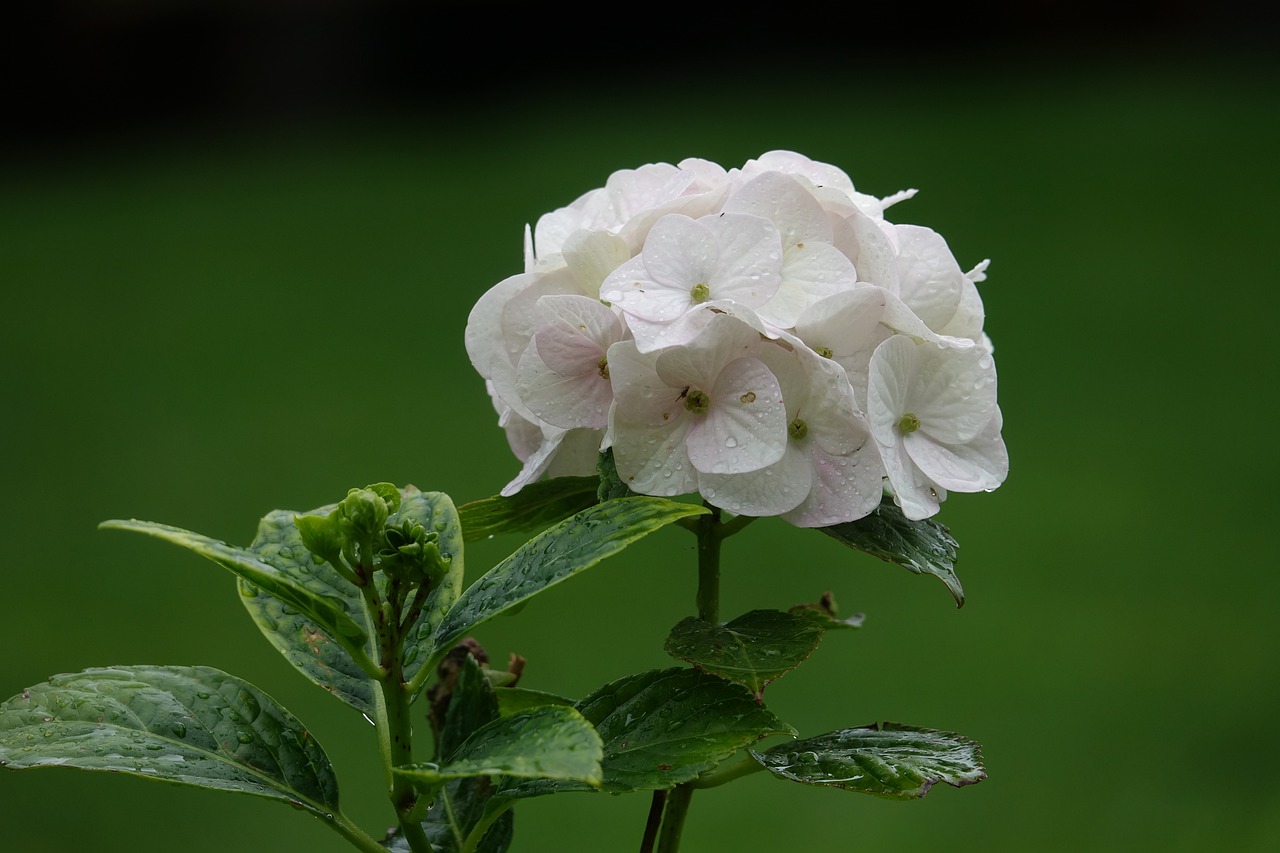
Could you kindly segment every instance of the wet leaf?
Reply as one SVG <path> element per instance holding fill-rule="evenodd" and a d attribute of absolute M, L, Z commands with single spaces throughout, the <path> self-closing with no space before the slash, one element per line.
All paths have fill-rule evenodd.
<path fill-rule="evenodd" d="M 708 512 L 705 508 L 662 498 L 633 496 L 606 501 L 582 511 L 531 539 L 465 590 L 436 632 L 435 649 L 446 649 L 475 627 L 573 575 L 590 568 L 639 539 L 679 519 Z"/>
<path fill-rule="evenodd" d="M 679 667 L 634 674 L 605 685 L 574 705 L 600 734 L 604 745 L 602 790 L 619 793 L 641 790 L 665 790 L 692 779 L 713 768 L 740 749 L 772 734 L 794 734 L 794 730 L 757 702 L 748 689 L 695 669 Z M 589 786 L 575 782 L 528 781 L 502 791 L 498 799 L 513 799 L 566 791 L 593 790 Z"/>
<path fill-rule="evenodd" d="M 941 580 L 952 594 L 958 607 L 964 604 L 964 592 L 955 570 L 958 553 L 958 544 L 947 527 L 931 519 L 909 521 L 887 495 L 878 508 L 865 518 L 819 529 L 844 544 L 905 568 L 914 573 L 932 575 Z"/>
<path fill-rule="evenodd" d="M 338 808 L 338 786 L 327 755 L 298 720 L 253 685 L 209 667 L 151 666 L 120 666 L 55 676 L 0 705 L 0 764 L 14 770 L 56 766 L 121 773 L 204 788 L 249 794 L 286 802 L 319 815 L 332 815 Z"/>
<path fill-rule="evenodd" d="M 748 688 L 759 702 L 767 685 L 804 662 L 818 645 L 825 629 L 816 621 L 804 615 L 772 610 L 755 610 L 742 615 L 723 625 L 713 625 L 695 617 L 687 617 L 673 628 L 665 643 L 667 653 L 700 669 Z"/>
<path fill-rule="evenodd" d="M 545 705 L 496 719 L 474 731 L 452 754 L 444 764 L 422 763 L 396 768 L 395 773 L 407 779 L 418 788 L 431 791 L 450 780 L 479 776 L 505 776 L 519 778 L 573 780 L 595 786 L 601 782 L 602 743 L 594 728 L 573 707 Z"/>
<path fill-rule="evenodd" d="M 493 536 L 518 533 L 527 534 L 542 530 L 596 503 L 599 481 L 597 477 L 560 477 L 527 485 L 510 497 L 495 496 L 462 504 L 458 509 L 465 541 L 476 541 Z"/>
<path fill-rule="evenodd" d="M 799 741 L 790 742 L 762 752 L 751 751 L 751 755 L 775 776 L 807 784 L 839 788 L 898 799 L 922 798 L 935 783 L 942 782 L 956 787 L 977 783 L 986 777 L 979 745 L 974 741 L 949 732 L 886 723 L 841 730 Z"/>
<path fill-rule="evenodd" d="M 573 705 L 575 701 L 569 698 L 546 692 L 517 687 L 500 687 L 495 689 L 500 713 L 506 715 L 545 705 Z"/>

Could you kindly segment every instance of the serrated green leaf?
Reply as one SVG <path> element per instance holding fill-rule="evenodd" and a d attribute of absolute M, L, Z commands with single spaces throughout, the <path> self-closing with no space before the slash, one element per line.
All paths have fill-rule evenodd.
<path fill-rule="evenodd" d="M 421 763 L 395 768 L 394 772 L 420 789 L 433 791 L 447 781 L 477 776 L 491 776 L 576 781 L 595 786 L 601 782 L 602 743 L 594 728 L 572 707 L 546 705 L 499 718 L 474 731 L 445 764 Z"/>
<path fill-rule="evenodd" d="M 632 675 L 607 684 L 574 705 L 595 728 L 604 742 L 602 790 L 614 793 L 670 789 L 713 768 L 740 749 L 772 734 L 794 734 L 794 730 L 757 702 L 748 689 L 695 669 L 677 667 Z M 494 799 L 500 801 L 566 791 L 593 790 L 582 783 L 530 781 L 506 788 Z"/>
<path fill-rule="evenodd" d="M 367 630 L 353 618 L 343 597 L 322 591 L 314 591 L 252 552 L 187 530 L 159 523 L 134 520 L 112 520 L 101 523 L 100 527 L 138 532 L 176 544 L 211 560 L 291 608 L 306 616 L 347 650 L 354 648 L 362 649 L 368 638 Z"/>
<path fill-rule="evenodd" d="M 723 625 L 715 625 L 694 617 L 685 618 L 673 628 L 665 643 L 667 653 L 700 669 L 748 688 L 759 702 L 767 685 L 804 662 L 818 645 L 825 629 L 814 620 L 803 615 L 773 610 L 755 610 L 742 615 Z"/>
<path fill-rule="evenodd" d="M 475 627 L 571 576 L 592 567 L 637 540 L 679 519 L 708 512 L 704 507 L 655 497 L 634 496 L 607 501 L 582 511 L 531 539 L 465 590 L 435 633 L 435 650 L 446 649 Z"/>
<path fill-rule="evenodd" d="M 253 795 L 283 801 L 321 815 L 333 815 L 338 807 L 338 786 L 327 755 L 298 720 L 253 685 L 209 667 L 153 666 L 120 666 L 60 675 L 26 690 L 0 705 L 0 766 L 16 769 L 61 766 L 89 770 L 121 772 L 156 780 Z"/>
<path fill-rule="evenodd" d="M 958 607 L 964 604 L 964 592 L 955 570 L 958 553 L 958 544 L 947 527 L 932 519 L 913 521 L 906 518 L 887 495 L 878 508 L 866 517 L 853 521 L 818 529 L 850 547 L 903 567 L 914 573 L 932 575 L 941 580 L 952 594 Z"/>
<path fill-rule="evenodd" d="M 571 706 L 575 703 L 573 699 L 546 692 L 517 687 L 499 687 L 494 690 L 496 695 L 500 714 L 504 715 L 511 714 L 537 707 L 547 705 L 560 705 Z"/>
<path fill-rule="evenodd" d="M 969 739 L 949 732 L 886 723 L 841 730 L 799 741 L 792 742 L 761 752 L 751 751 L 751 755 L 775 776 L 807 784 L 846 789 L 890 798 L 905 799 L 923 797 L 935 783 L 942 782 L 956 787 L 977 783 L 986 777 L 979 744 Z"/>
<path fill-rule="evenodd" d="M 599 478 L 594 477 L 562 477 L 528 484 L 512 497 L 495 496 L 458 505 L 458 511 L 465 540 L 469 542 L 499 535 L 540 531 L 596 503 Z"/>

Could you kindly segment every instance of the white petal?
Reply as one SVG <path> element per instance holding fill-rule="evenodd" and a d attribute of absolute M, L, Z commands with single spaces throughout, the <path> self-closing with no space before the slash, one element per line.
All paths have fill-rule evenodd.
<path fill-rule="evenodd" d="M 564 375 L 548 366 L 534 347 L 530 347 L 522 357 L 517 372 L 517 388 L 522 403 L 540 419 L 554 426 L 566 429 L 581 427 L 601 429 L 607 425 L 609 408 L 613 396 L 610 384 L 597 369 L 572 375 Z"/>
<path fill-rule="evenodd" d="M 795 327 L 796 334 L 811 348 L 824 347 L 837 357 L 847 356 L 866 348 L 868 342 L 878 335 L 876 328 L 882 317 L 889 294 L 881 287 L 868 284 L 859 284 L 851 288 L 840 291 L 813 303 L 798 320 Z"/>
<path fill-rule="evenodd" d="M 708 394 L 724 366 L 734 360 L 750 353 L 760 343 L 759 332 L 735 317 L 726 314 L 707 312 L 711 314 L 697 339 L 684 346 L 662 352 L 656 359 L 655 368 L 666 384 L 673 387 L 691 386 Z"/>
<path fill-rule="evenodd" d="M 788 448 L 780 460 L 760 470 L 734 474 L 717 474 L 701 473 L 698 478 L 698 490 L 709 503 L 737 514 L 753 516 L 774 516 L 790 511 L 808 496 L 812 484 L 813 472 L 804 452 L 796 448 Z"/>
<path fill-rule="evenodd" d="M 517 476 L 500 491 L 501 496 L 510 496 L 516 493 L 526 485 L 539 479 L 547 469 L 566 434 L 565 430 L 542 424 L 542 440 L 538 449 L 525 460 L 524 466 Z"/>
<path fill-rule="evenodd" d="M 998 487 L 1007 476 L 1009 465 L 1007 451 L 1000 433 L 1001 420 L 998 416 L 975 439 L 963 445 L 949 446 L 938 444 L 920 432 L 904 436 L 904 442 L 907 452 L 922 472 L 934 482 L 950 491 L 965 492 L 989 491 Z"/>
<path fill-rule="evenodd" d="M 868 422 L 873 435 L 883 448 L 896 448 L 898 444 L 898 424 L 902 416 L 909 410 L 905 408 L 909 390 L 914 379 L 918 357 L 916 344 L 907 337 L 895 335 L 879 345 L 872 355 L 869 367 L 867 409 Z"/>
<path fill-rule="evenodd" d="M 600 298 L 629 314 L 648 320 L 666 322 L 678 317 L 692 305 L 691 285 L 673 287 L 667 284 L 656 281 L 646 265 L 644 256 L 638 256 L 624 263 L 607 276 L 600 288 Z"/>
<path fill-rule="evenodd" d="M 881 447 L 881 456 L 895 501 L 909 520 L 920 520 L 930 517 L 938 512 L 941 500 L 946 495 L 941 489 L 932 487 L 905 451 L 903 445 L 899 444 L 892 448 Z"/>
<path fill-rule="evenodd" d="M 656 371 L 656 362 L 660 353 L 640 353 L 633 341 L 622 341 L 611 346 L 607 354 L 611 383 L 614 390 L 617 416 L 628 422 L 640 423 L 652 426 L 662 426 L 685 415 L 686 411 L 680 396 L 681 388 L 674 388 L 661 380 Z"/>
<path fill-rule="evenodd" d="M 782 517 L 791 524 L 802 527 L 824 527 L 865 517 L 879 505 L 883 491 L 884 468 L 874 444 L 870 441 L 857 453 L 840 456 L 828 454 L 815 444 L 811 444 L 808 449 L 809 462 L 813 477 L 810 493 L 803 502 Z"/>
<path fill-rule="evenodd" d="M 634 491 L 645 495 L 668 496 L 686 494 L 696 489 L 697 481 L 695 472 L 686 453 L 686 437 L 690 425 L 689 418 L 679 418 L 671 423 L 659 426 L 638 422 L 629 422 L 619 417 L 619 410 L 615 408 L 610 430 L 613 436 L 614 461 L 620 478 Z"/>
<path fill-rule="evenodd" d="M 787 440 L 786 412 L 777 380 L 762 362 L 754 358 L 740 358 L 729 363 L 719 374 L 713 387 L 707 391 L 711 406 L 705 415 L 696 418 L 690 429 L 687 443 L 689 458 L 699 471 L 709 473 L 738 473 L 757 470 L 778 461 L 785 451 Z"/>
<path fill-rule="evenodd" d="M 630 248 L 624 240 L 606 231 L 580 231 L 575 233 L 565 242 L 563 252 L 567 266 L 587 296 L 600 293 L 600 287 L 610 273 L 631 258 Z"/>
<path fill-rule="evenodd" d="M 906 410 L 920 419 L 920 429 L 940 443 L 956 445 L 970 441 L 990 422 L 996 411 L 997 385 L 994 361 L 985 351 L 975 347 L 963 351 L 925 343 L 917 347 L 918 359 L 915 374 L 905 402 Z"/>
<path fill-rule="evenodd" d="M 773 297 L 781 283 L 782 255 L 781 239 L 772 222 L 762 217 L 740 214 L 721 214 L 699 220 L 715 237 L 719 248 L 717 262 L 710 278 L 694 280 L 691 284 L 701 281 L 709 284 L 710 298 L 717 300 L 729 299 L 751 308 L 759 308 Z"/>
<path fill-rule="evenodd" d="M 823 209 L 805 185 L 792 176 L 775 171 L 764 173 L 751 179 L 735 191 L 724 205 L 725 212 L 750 214 L 771 220 L 780 233 L 783 246 L 789 247 L 801 242 L 814 241 L 831 242 L 831 226 Z"/>

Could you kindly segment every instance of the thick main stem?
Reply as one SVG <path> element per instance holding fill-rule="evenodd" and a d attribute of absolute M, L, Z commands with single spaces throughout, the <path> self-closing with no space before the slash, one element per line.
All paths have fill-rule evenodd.
<path fill-rule="evenodd" d="M 698 582 L 696 603 L 699 619 L 717 626 L 719 619 L 720 549 L 724 534 L 720 510 L 707 504 L 710 512 L 698 518 L 696 527 L 698 562 Z M 658 843 L 658 853 L 677 853 L 694 788 L 693 782 L 680 784 L 667 796 Z"/>
<path fill-rule="evenodd" d="M 399 832 L 414 853 L 433 853 L 434 849 L 420 823 L 413 814 L 419 798 L 412 785 L 392 772 L 395 767 L 412 763 L 412 724 L 410 714 L 410 693 L 404 680 L 402 664 L 404 640 L 400 623 L 400 613 L 404 603 L 404 595 L 398 584 L 389 585 L 386 605 L 378 609 L 372 597 L 366 595 L 377 629 L 382 666 L 387 676 L 379 681 L 374 704 L 380 756 L 383 763 L 390 801 L 397 815 Z"/>

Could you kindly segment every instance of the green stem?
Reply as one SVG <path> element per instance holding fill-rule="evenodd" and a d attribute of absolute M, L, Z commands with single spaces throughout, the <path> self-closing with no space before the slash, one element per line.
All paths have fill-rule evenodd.
<path fill-rule="evenodd" d="M 375 725 L 389 798 L 397 816 L 400 836 L 405 839 L 413 853 L 433 853 L 434 849 L 415 815 L 419 797 L 412 784 L 394 773 L 394 768 L 413 763 L 410 695 L 403 677 L 403 654 L 404 638 L 400 628 L 399 612 L 403 606 L 404 592 L 398 583 L 389 584 L 385 604 L 377 594 L 374 582 L 364 589 L 366 608 L 375 621 L 382 666 L 386 675 L 379 680 L 374 703 Z"/>
<path fill-rule="evenodd" d="M 749 755 L 735 764 L 719 767 L 712 771 L 703 774 L 689 783 L 691 787 L 699 789 L 716 787 L 739 778 L 764 769 L 762 765 Z"/>
<path fill-rule="evenodd" d="M 720 552 L 727 527 L 722 523 L 720 509 L 704 503 L 711 510 L 708 514 L 698 517 L 696 526 L 698 562 L 698 582 L 696 603 L 699 619 L 714 625 L 719 625 Z M 695 785 L 691 781 L 677 786 L 667 797 L 658 844 L 658 853 L 677 853 Z M 742 525 L 736 525 L 733 530 L 740 529 Z"/>
<path fill-rule="evenodd" d="M 659 853 L 677 853 L 683 828 L 694 789 L 688 784 L 680 784 L 668 795 L 658 846 Z"/>
<path fill-rule="evenodd" d="M 711 512 L 698 518 L 697 530 L 698 570 L 698 585 L 696 597 L 696 604 L 699 618 L 713 625 L 718 624 L 720 568 L 720 548 L 723 537 L 721 533 L 721 517 L 719 509 L 707 505 Z"/>
<path fill-rule="evenodd" d="M 367 853 L 386 853 L 386 848 L 384 847 L 353 823 L 344 815 L 340 813 L 335 815 L 333 821 L 325 821 L 328 825 L 350 842 L 354 847 Z"/>

